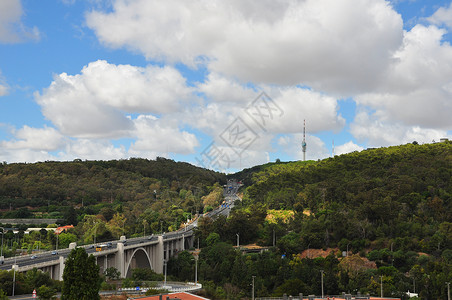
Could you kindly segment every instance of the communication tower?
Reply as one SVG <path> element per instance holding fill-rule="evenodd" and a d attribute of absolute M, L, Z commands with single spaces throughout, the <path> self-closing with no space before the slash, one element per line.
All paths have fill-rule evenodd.
<path fill-rule="evenodd" d="M 306 159 L 306 150 L 307 146 L 305 136 L 305 123 L 306 123 L 304 119 L 303 137 L 302 145 L 303 157 L 303 161 L 307 160 Z"/>

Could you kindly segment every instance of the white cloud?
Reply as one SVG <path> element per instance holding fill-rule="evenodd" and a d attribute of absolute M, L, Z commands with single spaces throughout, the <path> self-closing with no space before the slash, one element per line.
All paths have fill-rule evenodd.
<path fill-rule="evenodd" d="M 424 128 L 417 126 L 408 126 L 398 122 L 389 122 L 379 118 L 378 114 L 373 114 L 363 110 L 358 112 L 353 123 L 350 126 L 350 132 L 360 141 L 366 142 L 368 147 L 376 147 L 398 145 L 416 141 L 419 143 L 428 143 L 435 139 L 437 141 L 441 138 L 447 136 L 447 131 L 428 128 Z"/>
<path fill-rule="evenodd" d="M 1 80 L 0 83 L 0 97 L 8 94 L 9 88 L 6 84 L 2 84 Z"/>
<path fill-rule="evenodd" d="M 72 160 L 78 158 L 85 160 L 110 160 L 115 159 L 128 158 L 127 152 L 124 146 L 115 147 L 110 141 L 104 140 L 78 139 L 75 139 L 68 143 L 64 149 L 59 155 L 60 159 Z"/>
<path fill-rule="evenodd" d="M 128 65 L 115 65 L 102 61 L 95 61 L 84 67 L 80 74 L 71 76 L 64 73 L 55 76 L 51 85 L 40 94 L 36 94 L 36 101 L 41 105 L 44 116 L 53 122 L 63 134 L 75 137 L 86 138 L 102 138 L 127 136 L 133 128 L 131 120 L 127 118 L 125 112 L 132 113 L 166 113 L 179 110 L 184 102 L 188 101 L 191 96 L 191 89 L 186 86 L 185 80 L 178 71 L 171 67 L 157 67 L 149 66 L 145 68 L 141 68 Z"/>
<path fill-rule="evenodd" d="M 135 125 L 134 135 L 137 139 L 130 147 L 129 152 L 130 156 L 137 156 L 151 158 L 155 158 L 155 153 L 162 154 L 172 152 L 182 154 L 189 154 L 194 153 L 194 148 L 198 146 L 199 144 L 195 135 L 186 131 L 181 131 L 176 127 L 166 124 L 151 116 L 141 115 L 133 121 Z"/>
<path fill-rule="evenodd" d="M 392 54 L 399 47 L 402 40 L 402 19 L 385 0 L 361 0 L 249 1 L 192 1 L 170 0 L 164 2 L 144 0 L 130 1 L 118 0 L 113 2 L 113 10 L 108 12 L 92 11 L 86 14 L 87 25 L 93 29 L 101 42 L 113 48 L 125 47 L 143 53 L 147 58 L 194 65 L 198 62 L 207 62 L 210 70 L 237 78 L 244 82 L 260 82 L 284 84 L 306 84 L 320 90 L 343 94 L 370 89 L 390 62 Z"/>
<path fill-rule="evenodd" d="M 0 1 L 0 43 L 14 43 L 22 41 L 26 39 L 40 39 L 40 33 L 37 27 L 28 28 L 22 24 L 21 19 L 23 13 L 22 9 L 21 0 L 7 0 L 5 1 Z"/>
<path fill-rule="evenodd" d="M 3 148 L 11 150 L 15 150 L 19 149 L 26 150 L 24 149 L 43 151 L 53 151 L 64 145 L 63 137 L 58 131 L 53 128 L 45 126 L 44 128 L 33 128 L 26 125 L 24 127 L 14 132 L 15 140 L 9 141 L 4 141 L 0 142 L 0 144 Z"/>
<path fill-rule="evenodd" d="M 38 151 L 30 149 L 13 149 L 0 148 L 0 156 L 2 161 L 10 162 L 34 163 L 34 162 L 52 160 L 56 160 L 56 157 L 50 154 L 46 151 Z"/>
<path fill-rule="evenodd" d="M 448 129 L 452 128 L 452 119 L 450 115 L 452 111 L 452 65 L 448 62 L 452 61 L 452 48 L 449 43 L 440 42 L 445 31 L 434 26 L 425 27 L 419 24 L 405 34 L 403 45 L 395 55 L 397 62 L 392 66 L 385 79 L 374 92 L 356 96 L 355 99 L 359 105 L 372 107 L 376 111 L 375 115 L 380 119 L 386 122 L 400 122 L 409 126 L 418 126 L 428 128 Z"/>
<path fill-rule="evenodd" d="M 216 73 L 208 73 L 206 80 L 202 83 L 197 84 L 197 91 L 204 93 L 207 98 L 211 101 L 218 102 L 226 102 L 239 104 L 245 105 L 252 100 L 258 96 L 258 92 L 251 88 L 243 85 L 236 81 Z"/>
<path fill-rule="evenodd" d="M 364 148 L 356 144 L 352 141 L 350 141 L 346 143 L 335 147 L 334 151 L 334 155 L 339 155 L 348 153 L 356 151 L 362 151 Z"/>
<path fill-rule="evenodd" d="M 452 2 L 451 4 L 450 2 L 449 7 L 441 7 L 430 17 L 426 19 L 433 24 L 440 26 L 444 25 L 448 27 L 450 29 L 452 29 Z"/>
<path fill-rule="evenodd" d="M 238 118 L 245 123 L 248 128 L 256 133 L 261 141 L 257 145 L 261 148 L 263 140 L 268 145 L 275 134 L 300 133 L 303 129 L 303 121 L 305 119 L 309 133 L 315 133 L 323 131 L 340 131 L 346 122 L 338 113 L 337 100 L 326 95 L 302 88 L 294 87 L 258 86 L 257 89 L 264 91 L 270 98 L 266 107 L 261 101 L 255 101 L 261 92 L 250 94 L 248 98 L 243 98 L 241 102 L 232 103 L 224 101 L 209 103 L 203 106 L 197 106 L 179 118 L 185 122 L 209 134 L 218 142 L 221 134 Z M 238 83 L 219 78 L 219 82 L 227 82 L 218 94 L 223 95 L 223 90 L 242 90 L 235 85 Z M 229 83 L 232 88 L 227 88 Z M 244 97 L 248 96 L 244 92 Z"/>
<path fill-rule="evenodd" d="M 223 172 L 227 172 L 233 170 L 240 170 L 269 162 L 269 153 L 264 150 L 243 149 L 225 146 L 220 143 L 213 142 L 195 156 L 195 160 L 190 163 L 198 166 Z"/>
<path fill-rule="evenodd" d="M 299 133 L 303 131 L 303 125 L 305 119 L 308 132 L 317 133 L 323 131 L 340 131 L 345 124 L 345 121 L 338 113 L 337 99 L 308 89 L 295 87 L 274 87 L 268 92 L 272 99 L 282 111 L 282 115 L 278 118 L 277 114 L 273 116 L 273 121 L 268 124 L 267 130 L 274 133 Z"/>

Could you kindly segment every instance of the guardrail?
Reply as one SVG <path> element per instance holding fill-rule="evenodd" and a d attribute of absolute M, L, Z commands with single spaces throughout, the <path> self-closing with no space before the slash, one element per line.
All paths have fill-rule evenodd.
<path fill-rule="evenodd" d="M 198 283 L 190 282 L 166 282 L 166 284 L 163 282 L 148 282 L 153 283 L 157 284 L 153 287 L 140 287 L 124 288 L 120 288 L 119 287 L 118 292 L 145 292 L 150 289 L 159 289 L 166 290 L 170 292 L 193 292 L 202 289 L 202 284 Z"/>

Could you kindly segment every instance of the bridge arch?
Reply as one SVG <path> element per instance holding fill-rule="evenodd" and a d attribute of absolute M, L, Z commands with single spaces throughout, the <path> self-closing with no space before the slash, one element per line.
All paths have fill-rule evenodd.
<path fill-rule="evenodd" d="M 130 276 L 129 271 L 131 268 L 132 261 L 134 264 L 133 268 L 140 267 L 144 267 L 144 268 L 148 267 L 152 269 L 153 271 L 153 268 L 149 254 L 143 247 L 135 248 L 130 257 L 126 263 L 125 267 L 126 273 L 124 277 L 126 278 Z"/>

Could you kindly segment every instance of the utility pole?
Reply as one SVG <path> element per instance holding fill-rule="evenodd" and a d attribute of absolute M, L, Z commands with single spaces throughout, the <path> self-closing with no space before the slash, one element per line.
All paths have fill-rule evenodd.
<path fill-rule="evenodd" d="M 321 274 L 321 286 L 322 300 L 324 297 L 324 291 L 323 282 L 324 270 L 320 270 Z"/>
<path fill-rule="evenodd" d="M 383 285 L 382 280 L 383 276 L 380 276 L 380 280 L 381 292 L 381 296 L 383 299 Z"/>
<path fill-rule="evenodd" d="M 252 276 L 252 300 L 254 300 L 255 299 L 254 294 L 254 280 L 256 276 Z"/>
<path fill-rule="evenodd" d="M 237 239 L 237 248 L 239 248 L 239 233 L 236 233 Z"/>

